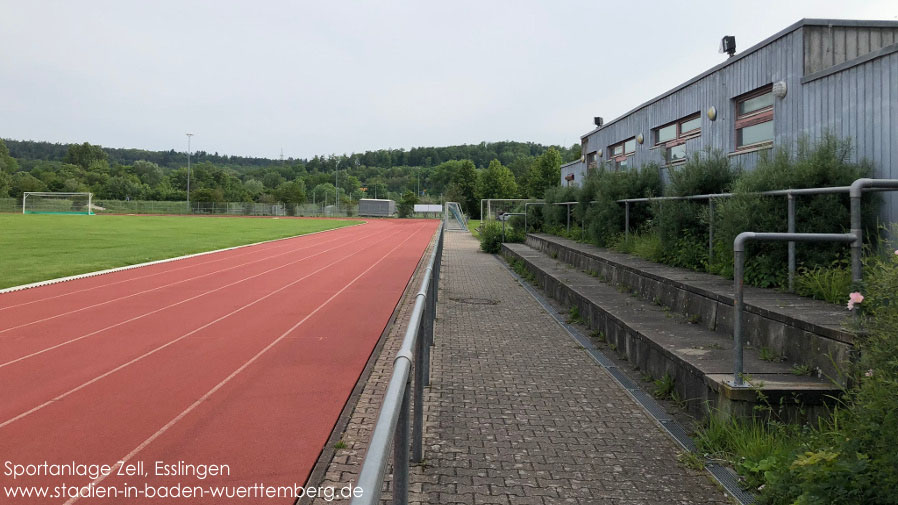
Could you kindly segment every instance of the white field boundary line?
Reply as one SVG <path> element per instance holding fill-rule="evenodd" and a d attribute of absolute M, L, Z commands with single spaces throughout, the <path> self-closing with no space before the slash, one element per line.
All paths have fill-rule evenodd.
<path fill-rule="evenodd" d="M 312 276 L 368 249 L 370 245 L 334 261 L 261 297 L 230 312 L 200 326 L 172 340 L 105 372 L 100 375 L 33 408 L 5 421 L 0 424 L 0 429 L 16 421 L 28 416 L 85 388 L 127 367 L 211 326 L 240 312 Z M 395 233 L 375 242 L 374 245 L 382 242 L 395 235 Z"/>
<path fill-rule="evenodd" d="M 45 317 L 15 326 L 8 327 L 0 330 L 0 334 L 13 330 L 52 320 L 94 308 L 118 302 L 173 286 L 240 268 L 288 255 L 298 251 L 309 249 L 342 239 L 339 237 L 323 242 L 285 251 L 262 258 L 253 260 L 243 263 L 211 272 L 165 284 L 101 302 Z"/>
<path fill-rule="evenodd" d="M 114 467 L 116 471 L 137 454 L 161 436 L 173 426 L 204 402 L 263 355 L 341 294 L 419 232 L 424 227 L 421 226 L 370 266 L 317 307 L 244 363 L 229 375 L 140 444 L 125 456 L 115 463 Z M 95 486 L 104 480 L 110 474 L 104 474 L 95 479 L 88 485 Z M 63 505 L 70 505 L 79 500 L 77 496 L 66 501 Z"/>
<path fill-rule="evenodd" d="M 209 265 L 215 263 L 253 254 L 259 251 L 248 251 L 240 254 L 187 265 L 158 272 L 134 277 L 118 281 L 98 285 L 88 288 L 79 289 L 56 295 L 17 304 L 0 307 L 0 312 L 11 309 L 77 294 L 133 281 L 145 279 L 156 276 L 192 268 Z M 297 238 L 310 235 L 314 235 L 329 231 L 334 231 L 344 228 L 349 228 L 356 225 L 326 230 L 272 240 L 268 242 L 282 241 L 291 238 Z M 250 244 L 235 247 L 248 247 L 252 245 L 259 245 L 267 242 L 261 242 L 256 244 Z M 142 266 L 146 266 L 153 263 L 145 263 L 147 264 L 133 265 L 131 267 Z M 208 253 L 225 251 L 226 249 L 221 250 L 209 251 Z M 281 244 L 277 247 L 283 247 L 288 244 Z M 182 259 L 190 257 L 188 256 L 173 259 Z"/>
<path fill-rule="evenodd" d="M 331 229 L 268 240 L 254 243 L 235 246 L 225 248 L 158 260 L 91 272 L 53 279 L 22 285 L 0 289 L 0 294 L 28 289 L 75 280 L 102 275 L 154 265 L 176 261 L 243 248 L 279 241 L 293 239 L 299 237 L 308 236 L 367 224 L 367 220 L 360 223 Z"/>
<path fill-rule="evenodd" d="M 113 328 L 127 324 L 143 318 L 182 304 L 246 281 L 286 267 L 339 248 L 345 245 L 339 245 L 334 247 L 320 251 L 319 252 L 247 277 L 202 293 L 180 301 L 151 311 L 111 325 L 43 349 L 0 364 L 0 369 L 10 365 L 30 358 L 103 332 Z M 365 237 L 373 236 L 373 234 Z"/>

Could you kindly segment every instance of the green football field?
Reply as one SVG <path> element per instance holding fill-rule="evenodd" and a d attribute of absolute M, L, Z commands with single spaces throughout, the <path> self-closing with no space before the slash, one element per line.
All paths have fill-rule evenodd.
<path fill-rule="evenodd" d="M 0 288 L 8 287 L 77 274 L 239 245 L 315 232 L 360 223 L 358 220 L 220 217 L 41 215 L 0 214 Z"/>

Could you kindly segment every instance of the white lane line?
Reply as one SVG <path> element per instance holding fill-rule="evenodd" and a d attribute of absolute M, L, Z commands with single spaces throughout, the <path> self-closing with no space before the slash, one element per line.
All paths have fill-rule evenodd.
<path fill-rule="evenodd" d="M 230 256 L 226 256 L 208 261 L 200 262 L 180 267 L 99 285 L 88 288 L 79 289 L 56 295 L 7 306 L 0 306 L 0 312 L 11 309 L 60 298 L 76 294 L 83 293 L 98 289 L 147 278 L 224 261 L 266 251 L 266 248 L 265 249 L 251 250 Z M 236 246 L 238 249 L 284 241 L 342 229 L 342 227 L 305 234 L 240 246 Z M 229 248 L 205 252 L 209 254 L 229 251 L 233 248 Z M 194 255 L 175 257 L 170 260 L 188 259 L 194 257 Z M 288 243 L 277 244 L 275 250 L 289 246 Z M 150 262 L 142 264 L 132 265 L 132 267 L 143 266 L 149 266 Z"/>
<path fill-rule="evenodd" d="M 312 276 L 368 249 L 374 244 L 382 242 L 395 235 L 389 235 L 350 254 L 334 261 L 276 290 L 271 292 L 260 298 L 214 320 L 200 326 L 174 339 L 106 372 L 31 409 L 5 421 L 0 424 L 0 429 L 12 423 L 36 412 L 72 394 L 149 356 L 209 327 L 258 303 Z"/>
<path fill-rule="evenodd" d="M 420 226 L 405 239 L 339 290 L 302 319 L 261 350 L 175 417 L 122 458 L 114 466 L 115 472 L 137 454 L 149 445 L 209 398 L 264 354 L 337 297 L 414 236 L 425 226 Z M 87 485 L 95 485 L 103 481 L 110 474 L 103 474 Z M 63 505 L 70 505 L 79 500 L 77 496 L 66 501 Z"/>
<path fill-rule="evenodd" d="M 116 298 L 86 306 L 76 309 L 35 320 L 0 330 L 0 334 L 10 331 L 52 320 L 94 308 L 103 306 L 177 285 L 232 270 L 284 256 L 295 252 L 313 248 L 323 244 L 339 240 L 344 237 L 339 237 L 330 240 L 304 247 L 293 249 L 270 256 L 251 261 L 200 275 L 176 281 L 171 283 L 140 291 Z"/>
<path fill-rule="evenodd" d="M 358 224 L 295 236 L 258 242 L 197 253 L 181 256 L 114 268 L 53 279 L 22 285 L 0 289 L 0 294 L 28 289 L 75 280 L 144 267 L 152 265 L 178 261 L 185 259 L 238 249 L 272 242 L 321 233 L 367 224 L 367 221 L 363 221 Z"/>
<path fill-rule="evenodd" d="M 162 311 L 188 302 L 207 295 L 246 281 L 286 267 L 345 246 L 347 244 L 341 244 L 336 246 L 265 271 L 233 282 L 180 301 L 120 322 L 60 343 L 18 358 L 0 364 L 0 368 L 2 368 L 61 347 L 81 340 L 116 327 L 132 322 Z M 372 234 L 362 238 L 364 238 L 376 235 Z"/>

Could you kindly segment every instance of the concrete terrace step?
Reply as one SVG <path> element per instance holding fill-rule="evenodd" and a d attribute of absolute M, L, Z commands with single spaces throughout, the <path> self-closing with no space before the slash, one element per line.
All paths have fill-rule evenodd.
<path fill-rule="evenodd" d="M 733 281 L 713 275 L 657 264 L 630 255 L 618 253 L 550 235 L 531 234 L 527 236 L 527 245 L 615 285 L 637 292 L 644 300 L 653 301 L 694 319 L 707 328 L 731 338 L 734 297 Z M 827 377 L 840 377 L 836 365 L 843 366 L 850 361 L 855 335 L 843 327 L 850 316 L 844 307 L 773 290 L 746 286 L 744 319 L 747 343 L 759 348 L 764 347 L 794 363 L 811 366 Z"/>
<path fill-rule="evenodd" d="M 771 406 L 783 408 L 782 414 L 787 418 L 814 415 L 828 397 L 837 394 L 838 390 L 828 381 L 818 378 L 792 375 L 790 363 L 760 360 L 757 350 L 747 349 L 745 356 L 745 370 L 755 387 L 751 389 L 733 389 L 725 381 L 732 380 L 733 362 L 733 340 L 699 324 L 689 323 L 684 317 L 656 304 L 640 299 L 627 290 L 621 290 L 523 244 L 504 244 L 502 253 L 508 260 L 521 261 L 540 287 L 565 306 L 576 306 L 589 327 L 598 330 L 610 345 L 635 366 L 655 378 L 671 375 L 679 397 L 687 401 L 688 409 L 703 416 L 709 407 L 735 415 L 751 415 L 758 400 L 758 390 L 763 392 Z"/>

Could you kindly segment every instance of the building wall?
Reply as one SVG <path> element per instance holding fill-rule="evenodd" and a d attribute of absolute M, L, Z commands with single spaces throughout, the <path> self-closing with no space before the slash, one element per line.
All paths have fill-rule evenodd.
<path fill-rule="evenodd" d="M 708 147 L 729 153 L 731 160 L 745 169 L 754 168 L 763 150 L 735 152 L 735 97 L 775 82 L 784 81 L 787 87 L 786 97 L 774 99 L 774 147 L 792 147 L 803 136 L 818 140 L 827 130 L 842 138 L 850 138 L 856 147 L 855 159 L 865 158 L 873 162 L 877 178 L 898 178 L 898 33 L 898 28 L 869 28 L 875 35 L 863 34 L 864 27 L 853 26 L 835 30 L 831 27 L 798 24 L 797 28 L 782 32 L 751 52 L 686 84 L 665 96 L 650 101 L 631 112 L 584 136 L 584 156 L 589 152 L 602 150 L 600 161 L 609 162 L 609 146 L 642 133 L 644 140 L 629 159 L 630 167 L 653 162 L 664 166 L 663 149 L 654 147 L 654 129 L 697 112 L 702 115 L 701 136 L 686 141 L 687 156 Z M 847 44 L 831 42 L 851 38 L 867 41 L 858 50 L 853 43 L 856 59 L 845 61 L 839 54 L 845 53 Z M 888 220 L 898 223 L 898 195 L 889 192 L 884 211 Z M 706 112 L 712 105 L 717 109 L 717 118 L 712 122 Z M 667 179 L 666 168 L 662 168 L 662 175 Z M 809 69 L 814 69 L 813 75 L 804 73 Z M 868 40 L 876 40 L 874 49 Z"/>

